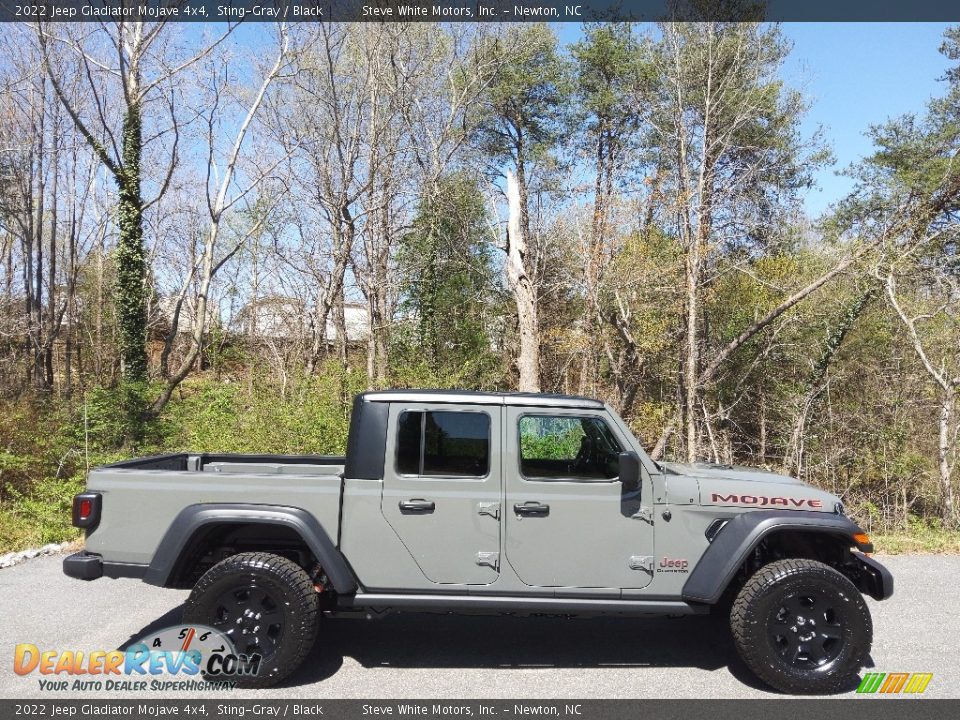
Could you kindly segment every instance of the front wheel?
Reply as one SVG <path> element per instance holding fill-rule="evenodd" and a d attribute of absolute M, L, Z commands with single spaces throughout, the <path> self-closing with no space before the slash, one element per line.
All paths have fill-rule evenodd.
<path fill-rule="evenodd" d="M 806 559 L 788 559 L 771 563 L 758 570 L 746 583 L 734 601 L 730 617 L 732 633 L 739 655 L 756 675 L 775 689 L 794 694 L 833 693 L 849 688 L 866 660 L 872 644 L 872 619 L 861 594 L 848 578 L 823 563 Z"/>
<path fill-rule="evenodd" d="M 306 572 L 290 560 L 270 553 L 248 552 L 229 557 L 214 566 L 200 578 L 185 604 L 184 622 L 212 626 L 231 640 L 237 652 L 246 655 L 259 654 L 262 659 L 256 676 L 238 677 L 239 687 L 268 687 L 278 683 L 299 667 L 315 641 L 319 616 L 319 602 L 314 586 Z"/>

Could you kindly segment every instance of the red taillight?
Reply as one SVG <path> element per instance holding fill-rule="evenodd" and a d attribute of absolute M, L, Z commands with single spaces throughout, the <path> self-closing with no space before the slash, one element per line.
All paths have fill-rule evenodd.
<path fill-rule="evenodd" d="M 72 521 L 74 526 L 84 528 L 91 528 L 97 525 L 100 519 L 101 503 L 101 497 L 98 493 L 90 492 L 85 492 L 75 496 L 73 500 L 72 509 Z"/>

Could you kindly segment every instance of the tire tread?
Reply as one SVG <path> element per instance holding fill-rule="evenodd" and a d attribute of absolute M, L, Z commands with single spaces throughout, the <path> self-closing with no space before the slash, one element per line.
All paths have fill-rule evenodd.
<path fill-rule="evenodd" d="M 296 624 L 284 630 L 284 642 L 292 641 L 296 643 L 294 651 L 273 674 L 252 678 L 244 678 L 238 682 L 238 687 L 253 688 L 270 687 L 282 681 L 299 667 L 313 646 L 318 632 L 319 602 L 313 582 L 304 570 L 291 560 L 272 553 L 256 551 L 232 555 L 213 566 L 199 580 L 185 603 L 184 619 L 203 622 L 197 615 L 200 611 L 203 596 L 219 581 L 228 575 L 249 573 L 252 569 L 269 571 L 275 581 L 283 584 L 290 592 Z"/>
<path fill-rule="evenodd" d="M 833 693 L 842 691 L 849 686 L 852 676 L 858 673 L 869 653 L 872 642 L 872 619 L 862 596 L 849 579 L 826 564 L 815 560 L 798 558 L 778 560 L 762 567 L 749 578 L 735 599 L 730 614 L 730 626 L 737 651 L 748 667 L 762 680 L 776 689 L 792 694 Z M 852 607 L 867 630 L 865 647 L 849 660 L 854 669 L 847 668 L 839 672 L 799 680 L 785 673 L 779 672 L 769 664 L 762 652 L 764 648 L 750 636 L 756 622 L 754 618 L 756 604 L 765 593 L 776 584 L 797 576 L 818 578 L 841 584 L 854 601 Z"/>

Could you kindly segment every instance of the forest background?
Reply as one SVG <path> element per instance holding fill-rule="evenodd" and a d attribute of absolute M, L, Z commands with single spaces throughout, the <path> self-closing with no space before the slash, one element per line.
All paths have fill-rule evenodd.
<path fill-rule="evenodd" d="M 352 394 L 371 388 L 428 387 L 573 393 L 603 398 L 622 414 L 655 458 L 751 465 L 792 474 L 837 494 L 884 551 L 960 551 L 957 461 L 960 454 L 960 267 L 957 218 L 960 201 L 960 30 L 942 27 L 927 35 L 943 61 L 935 75 L 916 82 L 934 90 L 914 107 L 862 120 L 863 154 L 829 146 L 830 131 L 810 121 L 816 102 L 796 70 L 789 27 L 752 23 L 546 25 L 322 24 L 231 26 L 126 23 L 6 25 L 0 38 L 0 552 L 70 539 L 69 504 L 90 466 L 129 456 L 173 451 L 342 454 Z M 905 42 L 886 49 L 908 69 L 933 72 Z M 864 116 L 853 82 L 844 123 Z M 823 32 L 861 37 L 857 26 L 823 26 Z M 890 107 L 901 107 L 891 79 Z M 863 83 L 883 82 L 876 67 Z"/>

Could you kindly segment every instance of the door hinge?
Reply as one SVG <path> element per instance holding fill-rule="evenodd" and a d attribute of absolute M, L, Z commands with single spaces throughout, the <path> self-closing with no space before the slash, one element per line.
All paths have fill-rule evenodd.
<path fill-rule="evenodd" d="M 500 502 L 481 502 L 478 506 L 478 515 L 488 515 L 498 520 L 500 516 Z"/>
<path fill-rule="evenodd" d="M 653 516 L 653 507 L 641 506 L 631 517 L 634 519 L 644 520 L 652 525 L 654 521 Z"/>
<path fill-rule="evenodd" d="M 499 570 L 499 552 L 484 552 L 482 551 L 477 553 L 476 564 L 480 566 L 489 566 L 495 570 Z"/>
<path fill-rule="evenodd" d="M 651 574 L 653 574 L 653 556 L 631 556 L 629 560 L 629 567 L 634 570 L 642 570 Z"/>

